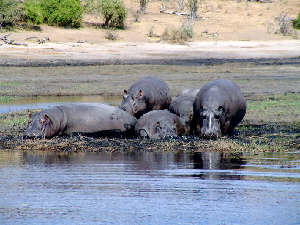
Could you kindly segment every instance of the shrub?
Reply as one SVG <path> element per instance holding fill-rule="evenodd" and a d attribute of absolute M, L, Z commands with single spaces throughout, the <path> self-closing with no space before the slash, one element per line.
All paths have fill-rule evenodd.
<path fill-rule="evenodd" d="M 140 11 L 145 14 L 146 13 L 146 9 L 148 0 L 139 0 L 140 6 Z"/>
<path fill-rule="evenodd" d="M 171 31 L 170 31 L 166 28 L 161 36 L 161 38 L 162 40 L 176 42 L 181 43 L 187 41 L 192 38 L 193 38 L 194 35 L 193 28 L 192 24 L 190 20 L 186 20 L 181 26 L 180 28 L 176 29 L 171 29 Z"/>
<path fill-rule="evenodd" d="M 104 25 L 104 26 L 109 27 L 121 28 L 122 30 L 124 27 L 125 20 L 127 13 L 124 4 L 121 0 L 102 0 L 101 8 L 101 12 L 105 20 Z"/>
<path fill-rule="evenodd" d="M 292 24 L 292 20 L 287 14 L 283 13 L 276 17 L 275 16 L 275 21 L 277 22 L 279 29 L 274 33 L 279 33 L 286 36 L 289 35 L 291 35 L 293 33 Z"/>
<path fill-rule="evenodd" d="M 118 39 L 118 35 L 115 31 L 111 30 L 108 30 L 106 33 L 105 38 L 109 40 L 117 40 Z"/>
<path fill-rule="evenodd" d="M 294 20 L 293 21 L 293 27 L 296 29 L 300 29 L 300 14 L 299 12 L 298 18 Z"/>
<path fill-rule="evenodd" d="M 41 7 L 43 11 L 45 22 L 50 25 L 67 26 L 78 28 L 81 25 L 82 17 L 83 10 L 81 5 L 80 0 L 41 0 Z"/>
<path fill-rule="evenodd" d="M 43 11 L 41 7 L 41 4 L 39 0 L 29 0 L 25 1 L 24 9 L 24 13 L 23 18 L 25 22 L 35 24 L 40 24 L 44 22 L 44 18 Z"/>
<path fill-rule="evenodd" d="M 23 12 L 21 3 L 17 0 L 0 0 L 0 29 L 4 28 L 7 29 L 14 27 L 17 23 L 21 21 L 22 15 Z"/>
<path fill-rule="evenodd" d="M 198 0 L 187 0 L 187 7 L 189 11 L 190 17 L 190 18 L 195 19 L 199 16 L 197 15 L 198 7 Z"/>

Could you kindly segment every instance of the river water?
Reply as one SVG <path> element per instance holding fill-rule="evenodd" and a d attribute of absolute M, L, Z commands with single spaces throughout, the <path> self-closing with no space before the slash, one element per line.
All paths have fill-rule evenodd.
<path fill-rule="evenodd" d="M 263 153 L 254 155 L 211 152 L 196 153 L 174 152 L 147 152 L 107 153 L 103 152 L 93 153 L 74 153 L 11 151 L 0 151 L 0 225 L 37 224 L 146 224 L 252 224 L 300 224 L 300 152 L 284 153 Z"/>
<path fill-rule="evenodd" d="M 107 103 L 113 105 L 119 105 L 121 101 L 121 96 L 102 96 L 96 95 L 94 96 L 49 96 L 27 97 L 19 97 L 15 99 L 12 100 L 9 104 L 4 102 L 0 103 L 0 114 L 5 113 L 21 111 L 31 109 L 46 109 L 55 106 L 68 103 L 81 103 L 79 102 L 91 103 L 98 102 L 103 103 Z"/>

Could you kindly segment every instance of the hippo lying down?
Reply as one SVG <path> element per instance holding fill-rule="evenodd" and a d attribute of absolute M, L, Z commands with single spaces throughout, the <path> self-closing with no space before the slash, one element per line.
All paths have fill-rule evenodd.
<path fill-rule="evenodd" d="M 135 128 L 136 133 L 140 136 L 144 138 L 147 138 L 156 139 L 181 135 L 185 133 L 185 130 L 184 125 L 180 118 L 176 115 L 172 113 L 167 110 L 153 110 L 143 115 L 137 122 Z"/>
<path fill-rule="evenodd" d="M 69 104 L 58 106 L 38 112 L 29 118 L 28 126 L 24 133 L 24 138 L 39 137 L 46 137 L 48 138 L 65 133 L 71 133 L 76 132 L 89 134 L 109 131 L 126 132 L 131 130 L 133 131 L 137 120 L 128 113 L 116 107 L 105 104 L 91 103 L 81 103 L 77 104 Z"/>

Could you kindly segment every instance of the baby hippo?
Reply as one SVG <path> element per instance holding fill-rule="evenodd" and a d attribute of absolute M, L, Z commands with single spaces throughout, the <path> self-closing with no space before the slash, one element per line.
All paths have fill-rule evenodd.
<path fill-rule="evenodd" d="M 148 76 L 141 79 L 136 82 L 130 87 L 128 91 L 124 90 L 123 100 L 120 106 L 120 108 L 128 112 L 137 118 L 140 118 L 144 114 L 152 110 L 168 109 L 171 101 L 170 92 L 169 88 L 166 82 L 162 80 L 157 77 Z"/>
<path fill-rule="evenodd" d="M 179 116 L 183 123 L 184 124 L 186 133 L 190 133 L 191 124 L 193 117 L 193 105 L 195 97 L 189 96 L 180 95 L 180 96 L 175 97 L 172 101 L 169 108 L 170 112 L 171 112 Z"/>
<path fill-rule="evenodd" d="M 38 112 L 29 118 L 28 126 L 24 133 L 24 138 L 28 138 L 39 137 L 48 138 L 65 133 L 79 132 L 80 133 L 93 133 L 109 131 L 127 132 L 131 130 L 133 131 L 137 120 L 128 113 L 116 107 L 104 104 L 92 103 L 82 103 L 78 104 L 69 104 L 58 106 Z"/>
<path fill-rule="evenodd" d="M 203 86 L 200 90 L 196 96 L 193 106 L 194 113 L 193 116 L 193 128 L 194 132 L 199 134 L 205 137 L 214 138 L 218 137 L 222 135 L 231 135 L 235 127 L 241 122 L 245 115 L 246 111 L 246 102 L 239 88 L 236 84 L 231 81 L 222 79 L 218 79 L 210 82 Z"/>
<path fill-rule="evenodd" d="M 184 125 L 178 116 L 172 113 L 167 110 L 154 110 L 143 115 L 137 122 L 135 128 L 136 133 L 140 136 L 144 138 L 149 137 L 147 138 L 156 139 L 181 135 L 185 133 Z"/>

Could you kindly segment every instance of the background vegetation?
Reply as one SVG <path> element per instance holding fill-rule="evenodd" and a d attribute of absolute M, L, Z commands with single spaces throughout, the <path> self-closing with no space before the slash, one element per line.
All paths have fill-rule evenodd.
<path fill-rule="evenodd" d="M 298 16 L 293 22 L 293 27 L 296 29 L 300 29 L 300 12 Z"/>

